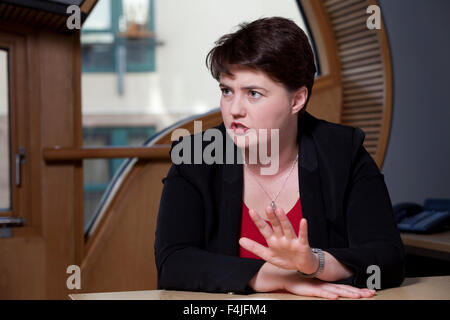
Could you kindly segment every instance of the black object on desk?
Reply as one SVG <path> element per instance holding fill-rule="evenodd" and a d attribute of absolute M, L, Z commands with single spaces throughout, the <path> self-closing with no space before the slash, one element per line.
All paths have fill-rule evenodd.
<path fill-rule="evenodd" d="M 404 203 L 398 204 L 393 207 L 398 229 L 403 232 L 428 233 L 438 232 L 446 230 L 448 228 L 448 224 L 450 220 L 450 199 L 426 199 L 423 207 L 415 203 Z"/>

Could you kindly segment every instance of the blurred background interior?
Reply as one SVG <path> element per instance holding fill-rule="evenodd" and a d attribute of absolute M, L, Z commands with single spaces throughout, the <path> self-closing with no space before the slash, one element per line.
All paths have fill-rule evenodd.
<path fill-rule="evenodd" d="M 289 17 L 306 31 L 315 52 L 318 71 L 309 110 L 312 114 L 330 121 L 361 127 L 366 133 L 365 146 L 381 169 L 386 181 L 407 252 L 406 277 L 450 275 L 450 233 L 448 227 L 450 204 L 450 110 L 449 106 L 450 42 L 448 35 L 450 2 L 446 0 L 338 0 L 227 0 L 55 0 L 51 1 L 13 0 L 0 2 L 0 298 L 65 299 L 70 291 L 66 288 L 67 265 L 80 265 L 82 273 L 82 292 L 99 292 L 156 289 L 156 273 L 153 255 L 154 224 L 164 177 L 170 164 L 168 154 L 171 130 L 183 127 L 192 131 L 194 119 L 202 119 L 208 127 L 220 123 L 218 85 L 205 66 L 206 55 L 218 38 L 242 22 L 272 16 Z M 382 29 L 368 30 L 366 7 L 376 3 L 381 10 Z M 81 30 L 67 28 L 69 4 L 81 8 Z"/>

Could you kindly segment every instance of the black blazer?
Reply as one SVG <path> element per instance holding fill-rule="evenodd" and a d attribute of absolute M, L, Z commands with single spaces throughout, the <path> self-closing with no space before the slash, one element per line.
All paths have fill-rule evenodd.
<path fill-rule="evenodd" d="M 363 146 L 364 134 L 360 129 L 319 120 L 306 112 L 304 117 L 300 118 L 298 131 L 299 153 L 298 167 L 301 205 L 303 215 L 308 221 L 309 246 L 327 251 L 354 272 L 354 276 L 335 282 L 361 287 L 367 287 L 366 280 L 373 274 L 366 269 L 371 265 L 378 265 L 381 271 L 381 288 L 399 286 L 404 278 L 404 249 L 394 218 L 390 198 L 382 175 L 374 161 Z M 164 185 L 158 215 L 155 242 L 155 255 L 158 274 L 158 288 L 176 290 L 248 293 L 253 291 L 247 285 L 265 261 L 239 257 L 240 222 L 242 209 L 243 177 L 242 164 L 208 164 L 173 164 L 163 181 Z M 217 127 L 228 140 L 223 123 Z"/>

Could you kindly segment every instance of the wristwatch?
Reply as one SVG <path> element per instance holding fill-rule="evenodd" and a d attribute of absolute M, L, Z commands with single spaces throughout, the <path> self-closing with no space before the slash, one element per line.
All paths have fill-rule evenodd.
<path fill-rule="evenodd" d="M 306 274 L 302 272 L 297 270 L 297 273 L 303 277 L 306 278 L 312 278 L 316 277 L 323 271 L 324 267 L 324 254 L 322 250 L 321 249 L 313 248 L 311 249 L 313 253 L 317 253 L 319 258 L 319 266 L 317 270 L 314 273 L 310 274 Z"/>

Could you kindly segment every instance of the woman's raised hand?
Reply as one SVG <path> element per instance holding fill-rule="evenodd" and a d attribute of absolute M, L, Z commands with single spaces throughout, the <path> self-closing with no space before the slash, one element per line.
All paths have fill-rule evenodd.
<path fill-rule="evenodd" d="M 242 247 L 260 257 L 270 263 L 281 268 L 291 270 L 298 270 L 309 275 L 317 270 L 319 263 L 318 258 L 312 251 L 309 245 L 308 239 L 307 222 L 305 218 L 300 221 L 299 235 L 298 238 L 290 222 L 281 208 L 277 208 L 275 212 L 271 207 L 266 207 L 266 213 L 272 227 L 264 220 L 260 216 L 255 210 L 251 209 L 249 214 L 268 244 L 268 248 L 248 238 L 242 238 L 238 241 Z"/>

